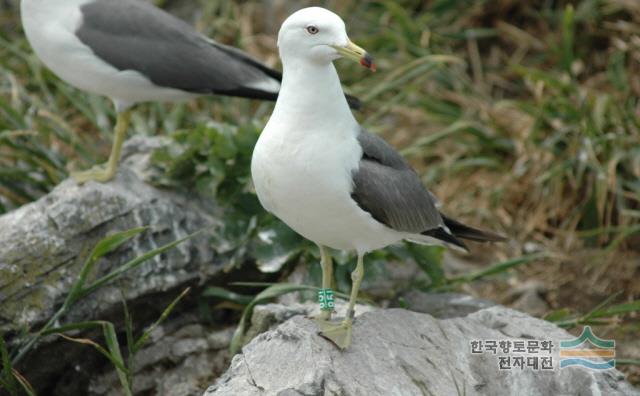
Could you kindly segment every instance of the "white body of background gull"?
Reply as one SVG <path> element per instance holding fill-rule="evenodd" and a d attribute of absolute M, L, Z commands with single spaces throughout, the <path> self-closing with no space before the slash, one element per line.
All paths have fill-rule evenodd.
<path fill-rule="evenodd" d="M 353 309 L 363 271 L 363 258 L 366 253 L 403 240 L 425 243 L 439 243 L 466 248 L 458 237 L 482 241 L 504 239 L 498 235 L 469 227 L 439 214 L 434 197 L 422 184 L 417 174 L 395 150 L 381 139 L 363 130 L 353 116 L 344 97 L 338 76 L 332 61 L 342 56 L 352 58 L 369 67 L 373 65 L 365 51 L 351 43 L 346 34 L 344 22 L 336 15 L 325 9 L 314 7 L 298 11 L 287 19 L 280 30 L 278 44 L 283 65 L 282 87 L 274 111 L 255 148 L 252 161 L 252 175 L 256 191 L 262 205 L 301 235 L 319 245 L 322 254 L 323 288 L 330 288 L 331 262 L 323 247 L 353 251 L 358 254 L 358 264 L 352 276 L 354 282 L 349 309 L 343 322 L 337 326 L 329 322 L 331 314 L 322 314 L 319 319 L 323 335 L 344 349 L 350 344 Z"/>
<path fill-rule="evenodd" d="M 80 89 L 109 97 L 114 101 L 117 111 L 121 112 L 137 103 L 149 101 L 179 101 L 210 93 L 232 94 L 241 90 L 263 92 L 265 97 L 275 98 L 280 86 L 279 73 L 268 69 L 238 50 L 215 42 L 197 32 L 189 25 L 144 1 L 138 0 L 21 0 L 21 13 L 24 30 L 36 54 L 58 76 Z"/>
<path fill-rule="evenodd" d="M 186 23 L 143 0 L 21 0 L 21 13 L 24 30 L 35 52 L 47 67 L 64 80 L 77 88 L 111 98 L 119 115 L 115 133 L 114 146 L 107 166 L 74 175 L 78 181 L 96 180 L 106 181 L 113 177 L 129 120 L 128 110 L 137 103 L 151 101 L 180 101 L 207 94 L 215 94 L 259 99 L 276 100 L 279 91 L 281 74 L 267 67 L 238 49 L 218 43 L 200 34 Z M 351 99 L 356 107 L 357 100 Z"/>

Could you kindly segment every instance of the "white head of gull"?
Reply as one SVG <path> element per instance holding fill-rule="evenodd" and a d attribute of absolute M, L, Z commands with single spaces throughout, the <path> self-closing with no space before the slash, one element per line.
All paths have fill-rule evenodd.
<path fill-rule="evenodd" d="M 382 139 L 365 131 L 354 118 L 345 99 L 333 61 L 342 57 L 353 59 L 368 68 L 376 69 L 372 59 L 363 49 L 349 41 L 344 23 L 339 16 L 323 8 L 313 7 L 297 11 L 284 22 L 279 32 L 278 45 L 283 65 L 283 79 L 279 97 L 272 115 L 258 141 L 253 154 L 251 172 L 258 198 L 263 206 L 297 232 L 319 246 L 323 273 L 323 292 L 331 288 L 332 266 L 326 247 L 356 252 L 358 256 L 356 269 L 352 274 L 353 285 L 346 316 L 341 323 L 331 323 L 331 310 L 323 310 L 317 319 L 322 335 L 343 349 L 350 345 L 355 302 L 364 270 L 364 254 L 403 240 L 427 244 L 443 244 L 461 249 L 467 249 L 458 237 L 480 241 L 496 241 L 505 239 L 499 235 L 466 226 L 441 214 L 435 198 L 422 184 L 417 174 L 401 156 Z"/>

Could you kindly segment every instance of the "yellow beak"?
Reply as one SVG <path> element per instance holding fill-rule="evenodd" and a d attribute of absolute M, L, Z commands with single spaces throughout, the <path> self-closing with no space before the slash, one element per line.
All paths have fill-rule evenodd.
<path fill-rule="evenodd" d="M 362 48 L 350 41 L 349 40 L 347 46 L 332 46 L 338 53 L 347 58 L 359 62 L 363 66 L 375 72 L 376 70 L 376 66 L 372 57 Z"/>

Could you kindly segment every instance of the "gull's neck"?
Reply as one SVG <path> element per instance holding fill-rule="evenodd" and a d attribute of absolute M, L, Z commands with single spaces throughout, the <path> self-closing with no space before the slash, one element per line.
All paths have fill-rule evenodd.
<path fill-rule="evenodd" d="M 338 133 L 355 133 L 358 125 L 351 111 L 344 95 L 337 71 L 332 63 L 324 64 L 319 64 L 297 59 L 287 59 L 283 64 L 283 77 L 281 87 L 274 111 L 269 123 L 278 123 L 287 127 L 286 133 L 311 133 L 315 131 L 334 131 Z"/>

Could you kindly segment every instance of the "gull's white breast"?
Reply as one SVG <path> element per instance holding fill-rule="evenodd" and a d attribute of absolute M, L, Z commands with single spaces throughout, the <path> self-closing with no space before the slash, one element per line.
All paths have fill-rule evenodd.
<path fill-rule="evenodd" d="M 365 252 L 384 247 L 402 239 L 402 235 L 374 220 L 369 213 L 362 210 L 350 196 L 353 189 L 351 173 L 358 167 L 362 152 L 356 138 L 356 131 L 337 137 L 320 132 L 308 131 L 288 133 L 270 122 L 260 138 L 255 148 L 252 161 L 252 175 L 256 191 L 262 205 L 302 236 L 321 245 L 336 249 Z"/>
<path fill-rule="evenodd" d="M 154 101 L 175 101 L 187 99 L 198 96 L 181 90 L 156 86 L 146 77 L 139 72 L 131 70 L 121 71 L 96 56 L 90 48 L 79 40 L 75 33 L 82 22 L 81 6 L 92 0 L 21 0 L 21 15 L 23 27 L 30 43 L 40 60 L 57 75 L 71 85 L 86 91 L 110 97 L 116 102 L 116 106 L 121 110 L 139 102 Z"/>

